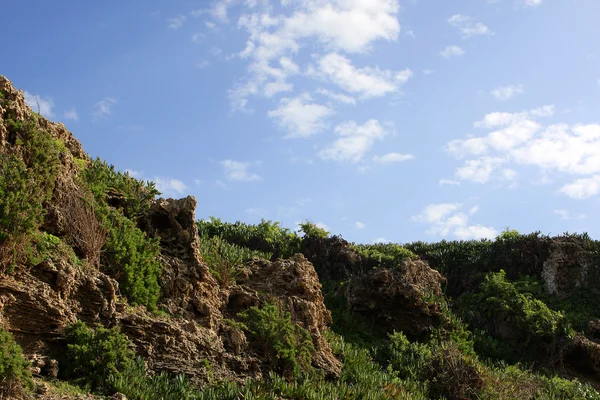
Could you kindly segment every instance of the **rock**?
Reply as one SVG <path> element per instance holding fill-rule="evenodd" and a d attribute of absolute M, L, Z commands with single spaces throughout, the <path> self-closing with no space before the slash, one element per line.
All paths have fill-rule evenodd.
<path fill-rule="evenodd" d="M 581 335 L 577 335 L 567 347 L 564 351 L 564 363 L 568 365 L 572 368 L 581 373 L 595 376 L 596 381 L 600 376 L 600 344 L 596 343 Z"/>
<path fill-rule="evenodd" d="M 152 237 L 160 237 L 161 242 L 161 261 L 163 265 L 163 272 L 160 282 L 163 295 L 162 306 L 172 314 L 184 316 L 189 319 L 200 318 L 202 325 L 214 330 L 219 327 L 221 301 L 218 285 L 207 267 L 202 261 L 199 249 L 199 241 L 195 218 L 196 199 L 191 196 L 180 200 L 166 199 L 159 199 L 154 202 L 140 221 L 140 228 Z"/>
<path fill-rule="evenodd" d="M 307 237 L 303 239 L 304 256 L 312 262 L 319 276 L 323 280 L 334 280 L 338 281 L 346 279 L 352 275 L 364 272 L 362 258 L 357 252 L 350 248 L 350 243 L 338 236 L 334 236 L 326 238 L 312 237 Z"/>
<path fill-rule="evenodd" d="M 80 270 L 65 263 L 57 263 L 55 271 L 49 270 L 42 271 L 34 270 L 35 275 L 22 271 L 13 276 L 0 278 L 0 324 L 14 335 L 26 354 L 33 358 L 49 356 L 56 347 L 56 340 L 62 337 L 63 328 L 79 319 L 86 322 L 102 322 L 109 323 L 115 319 L 116 282 L 111 278 L 93 269 Z M 63 279 L 61 273 L 69 276 L 69 290 L 65 291 Z"/>
<path fill-rule="evenodd" d="M 587 287 L 595 289 L 600 280 L 600 266 L 593 258 L 592 253 L 586 250 L 581 240 L 574 238 L 557 238 L 552 241 L 550 248 L 550 254 L 543 264 L 542 279 L 544 280 L 547 292 L 551 294 L 564 295 L 577 288 L 582 287 Z"/>
<path fill-rule="evenodd" d="M 271 262 L 266 260 L 254 259 L 248 266 L 252 272 L 244 286 L 269 298 L 276 298 L 291 314 L 293 320 L 310 332 L 316 351 L 313 363 L 330 375 L 338 375 L 341 369 L 341 364 L 334 356 L 330 346 L 324 336 L 324 331 L 331 322 L 331 313 L 325 306 L 319 278 L 312 264 L 302 254 L 297 254 L 289 259 Z M 230 301 L 234 300 L 239 304 L 239 297 L 230 297 Z M 227 309 L 233 309 L 229 304 Z"/>
<path fill-rule="evenodd" d="M 409 335 L 417 336 L 430 331 L 433 326 L 442 321 L 442 314 L 438 303 L 426 298 L 431 295 L 442 296 L 441 284 L 445 281 L 440 273 L 432 269 L 423 261 L 405 260 L 398 269 L 392 270 L 382 268 L 374 269 L 361 276 L 352 278 L 340 290 L 340 294 L 345 297 L 351 310 L 378 321 L 381 326 L 387 331 L 401 331 Z"/>

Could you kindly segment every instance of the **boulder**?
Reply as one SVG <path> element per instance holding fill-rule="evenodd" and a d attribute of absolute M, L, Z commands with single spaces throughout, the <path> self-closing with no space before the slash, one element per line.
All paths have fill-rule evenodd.
<path fill-rule="evenodd" d="M 442 314 L 440 306 L 431 296 L 442 296 L 441 284 L 445 281 L 440 273 L 430 268 L 427 263 L 423 261 L 405 260 L 398 268 L 393 270 L 382 268 L 374 269 L 360 276 L 352 278 L 340 288 L 340 294 L 345 297 L 350 310 L 356 312 L 374 320 L 387 331 L 400 331 L 412 336 L 417 336 L 430 331 L 432 327 L 442 321 Z"/>

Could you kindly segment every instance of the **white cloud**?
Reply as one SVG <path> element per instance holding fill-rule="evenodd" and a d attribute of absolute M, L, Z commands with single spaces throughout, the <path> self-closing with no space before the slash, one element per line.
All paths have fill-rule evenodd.
<path fill-rule="evenodd" d="M 231 160 L 230 159 L 219 162 L 223 166 L 226 179 L 230 181 L 255 181 L 263 179 L 258 175 L 247 170 L 251 167 L 251 163 L 249 163 Z"/>
<path fill-rule="evenodd" d="M 460 208 L 461 204 L 455 203 L 454 204 L 448 203 L 443 203 L 439 204 L 431 204 L 425 207 L 425 208 L 421 214 L 411 217 L 415 221 L 436 224 L 441 222 L 443 220 L 450 214 Z"/>
<path fill-rule="evenodd" d="M 112 113 L 112 108 L 116 103 L 116 99 L 107 97 L 97 102 L 93 107 L 92 115 L 94 120 L 97 120 Z"/>
<path fill-rule="evenodd" d="M 511 125 L 537 117 L 550 117 L 554 115 L 555 111 L 555 105 L 547 105 L 542 107 L 518 113 L 496 112 L 490 113 L 484 116 L 482 120 L 475 122 L 474 126 L 477 128 L 488 128 L 488 129 Z"/>
<path fill-rule="evenodd" d="M 364 98 L 377 97 L 383 96 L 390 93 L 396 92 L 413 74 L 411 70 L 407 69 L 399 71 L 384 70 L 369 67 L 361 68 L 354 67 L 349 59 L 336 53 L 329 53 L 320 59 L 318 63 L 318 71 L 312 71 L 312 73 L 326 79 L 346 91 L 357 94 Z"/>
<path fill-rule="evenodd" d="M 579 125 L 553 124 L 545 126 L 541 123 L 540 118 L 552 116 L 555 111 L 554 106 L 546 106 L 536 109 L 515 113 L 496 112 L 486 115 L 484 119 L 475 123 L 475 127 L 492 130 L 487 135 L 450 141 L 445 149 L 457 159 L 466 159 L 463 165 L 456 170 L 456 178 L 483 183 L 489 181 L 497 171 L 497 177 L 502 180 L 514 180 L 518 172 L 510 166 L 516 165 L 537 167 L 543 176 L 562 174 L 579 175 L 580 179 L 562 187 L 561 192 L 575 198 L 584 198 L 596 194 L 596 177 L 600 172 L 600 124 Z"/>
<path fill-rule="evenodd" d="M 450 45 L 452 46 L 448 46 L 443 50 L 438 53 L 444 58 L 451 58 L 451 57 L 464 55 L 466 52 L 462 49 L 459 47 L 455 45 Z"/>
<path fill-rule="evenodd" d="M 569 211 L 565 209 L 557 209 L 553 211 L 553 213 L 560 216 L 562 221 L 563 220 L 576 220 L 585 219 L 587 216 L 584 214 L 575 215 L 571 215 L 570 211 Z"/>
<path fill-rule="evenodd" d="M 207 60 L 203 60 L 196 64 L 196 67 L 199 69 L 204 69 L 210 65 L 210 62 Z"/>
<path fill-rule="evenodd" d="M 543 0 L 514 0 L 518 3 L 516 4 L 520 4 L 526 7 L 535 7 L 540 6 L 543 2 Z"/>
<path fill-rule="evenodd" d="M 462 180 L 468 180 L 479 183 L 485 183 L 489 181 L 492 173 L 505 161 L 499 158 L 483 157 L 483 158 L 471 160 L 467 160 L 463 165 L 464 166 L 458 168 L 455 173 L 456 177 Z"/>
<path fill-rule="evenodd" d="M 383 237 L 378 238 L 374 239 L 372 241 L 373 244 L 381 244 L 390 243 L 391 241 Z"/>
<path fill-rule="evenodd" d="M 363 229 L 365 228 L 365 224 L 361 222 L 356 221 L 354 225 L 356 229 Z"/>
<path fill-rule="evenodd" d="M 248 97 L 263 93 L 264 86 L 277 78 L 265 73 L 281 57 L 293 57 L 305 44 L 317 44 L 319 48 L 334 52 L 363 53 L 369 50 L 372 42 L 378 40 L 397 40 L 400 30 L 400 26 L 396 17 L 399 9 L 398 0 L 338 0 L 334 1 L 316 0 L 299 0 L 294 2 L 294 8 L 283 7 L 282 13 L 274 13 L 273 7 L 266 7 L 264 12 L 243 13 L 238 20 L 238 27 L 246 30 L 248 34 L 244 50 L 238 53 L 238 57 L 249 60 L 248 70 L 249 74 L 245 81 L 237 85 L 230 93 L 232 106 L 238 110 L 242 106 L 246 107 Z M 279 81 L 286 82 L 287 76 L 279 75 Z"/>
<path fill-rule="evenodd" d="M 344 104 L 347 104 L 356 105 L 356 100 L 354 97 L 339 93 L 332 92 L 328 90 L 321 88 L 317 90 L 317 93 Z"/>
<path fill-rule="evenodd" d="M 444 179 L 440 179 L 439 184 L 440 186 L 447 185 L 459 186 L 460 185 L 460 181 Z"/>
<path fill-rule="evenodd" d="M 429 76 L 427 75 L 432 75 L 435 71 L 432 69 L 426 69 L 422 71 L 424 75 Z"/>
<path fill-rule="evenodd" d="M 375 156 L 373 157 L 373 161 L 377 163 L 384 164 L 394 163 L 407 161 L 415 158 L 412 154 L 390 153 L 389 153 L 382 156 Z"/>
<path fill-rule="evenodd" d="M 491 95 L 497 99 L 503 101 L 509 100 L 515 96 L 515 95 L 524 93 L 524 88 L 522 84 L 516 85 L 510 85 L 502 87 L 499 87 L 491 91 Z"/>
<path fill-rule="evenodd" d="M 596 195 L 600 193 L 600 174 L 592 177 L 588 178 L 577 179 L 571 183 L 567 184 L 560 188 L 560 192 L 572 198 L 577 199 L 585 199 Z"/>
<path fill-rule="evenodd" d="M 168 27 L 173 30 L 177 30 L 182 27 L 187 18 L 186 17 L 185 15 L 178 15 L 180 16 L 169 18 L 167 19 Z"/>
<path fill-rule="evenodd" d="M 318 155 L 324 159 L 329 159 L 340 162 L 347 162 L 356 163 L 362 160 L 364 156 L 372 147 L 375 141 L 383 139 L 388 133 L 380 124 L 377 120 L 372 119 L 362 125 L 358 125 L 355 121 L 350 121 L 337 125 L 334 132 L 341 137 L 329 146 L 320 151 Z"/>
<path fill-rule="evenodd" d="M 459 14 L 456 14 L 448 19 L 448 23 L 452 26 L 459 29 L 461 33 L 463 38 L 469 38 L 474 36 L 485 35 L 491 35 L 492 33 L 487 26 L 479 22 L 474 21 L 471 17 Z"/>
<path fill-rule="evenodd" d="M 177 179 L 166 177 L 157 177 L 153 180 L 156 184 L 157 189 L 161 192 L 163 197 L 171 197 L 180 196 L 184 194 L 189 188 L 181 181 Z"/>
<path fill-rule="evenodd" d="M 77 121 L 78 119 L 78 115 L 75 108 L 73 108 L 64 112 L 64 118 L 68 120 L 72 120 Z"/>
<path fill-rule="evenodd" d="M 431 225 L 427 233 L 437 236 L 445 237 L 452 235 L 461 240 L 489 238 L 493 238 L 497 236 L 497 231 L 493 228 L 480 225 L 469 225 L 469 216 L 463 213 L 458 211 L 462 206 L 459 204 L 441 203 L 443 204 L 431 204 L 425 207 L 421 214 L 412 217 L 413 221 L 425 223 Z M 469 211 L 470 217 L 479 211 L 479 206 L 474 206 Z"/>
<path fill-rule="evenodd" d="M 278 108 L 268 112 L 269 117 L 277 120 L 278 124 L 288 132 L 286 138 L 307 137 L 323 131 L 328 126 L 325 120 L 334 114 L 334 110 L 327 106 L 315 103 L 310 95 L 305 93 L 293 98 L 282 98 Z"/>
<path fill-rule="evenodd" d="M 55 116 L 52 110 L 54 106 L 54 103 L 52 99 L 48 97 L 47 98 L 43 98 L 38 95 L 33 95 L 26 91 L 24 93 L 25 102 L 33 111 L 38 113 L 46 118 L 51 118 Z"/>

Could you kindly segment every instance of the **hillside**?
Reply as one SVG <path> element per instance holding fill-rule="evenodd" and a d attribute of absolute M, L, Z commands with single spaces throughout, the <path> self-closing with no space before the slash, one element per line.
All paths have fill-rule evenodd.
<path fill-rule="evenodd" d="M 300 235 L 268 220 L 256 225 L 224 222 L 218 219 L 195 221 L 196 199 L 163 199 L 153 183 L 137 180 L 100 159 L 91 159 L 64 125 L 48 121 L 27 107 L 22 93 L 0 75 L 0 398 L 232 399 L 600 399 L 600 243 L 584 235 L 567 234 L 555 237 L 506 231 L 493 240 L 452 242 L 365 245 L 350 243 L 306 221 Z"/>

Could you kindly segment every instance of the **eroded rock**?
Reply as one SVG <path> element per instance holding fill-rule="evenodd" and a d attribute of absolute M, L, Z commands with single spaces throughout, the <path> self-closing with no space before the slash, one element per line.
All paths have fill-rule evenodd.
<path fill-rule="evenodd" d="M 387 331 L 397 330 L 415 336 L 428 332 L 434 325 L 441 321 L 442 315 L 439 304 L 431 299 L 431 295 L 442 296 L 441 284 L 445 281 L 440 273 L 432 269 L 423 261 L 405 260 L 399 268 L 393 270 L 381 268 L 372 270 L 364 275 L 353 278 L 341 288 L 340 292 L 346 299 L 351 310 L 367 317 L 375 319 Z"/>

